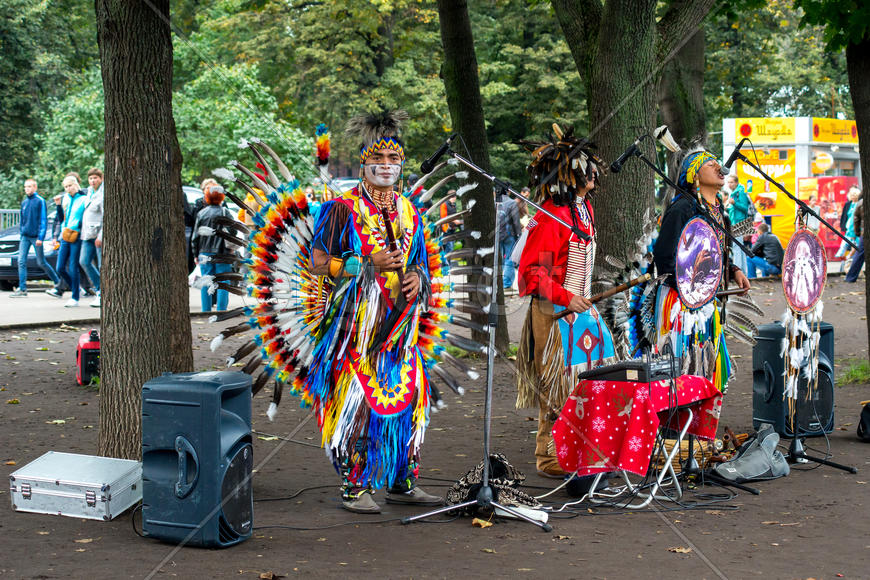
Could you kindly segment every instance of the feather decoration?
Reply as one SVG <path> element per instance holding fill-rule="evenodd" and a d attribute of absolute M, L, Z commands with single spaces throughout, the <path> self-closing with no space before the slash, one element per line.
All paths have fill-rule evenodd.
<path fill-rule="evenodd" d="M 319 123 L 315 129 L 315 153 L 317 161 L 317 165 L 320 167 L 328 166 L 330 155 L 330 135 L 328 127 L 323 123 Z"/>
<path fill-rule="evenodd" d="M 657 140 L 667 149 L 673 153 L 680 153 L 681 149 L 673 137 L 667 125 L 662 125 L 654 130 L 653 134 L 656 140 Z"/>
<path fill-rule="evenodd" d="M 400 132 L 403 122 L 410 118 L 407 112 L 403 110 L 387 110 L 379 112 L 373 112 L 355 116 L 346 123 L 345 131 L 348 136 L 357 137 L 366 145 L 376 141 L 383 137 L 396 136 Z"/>

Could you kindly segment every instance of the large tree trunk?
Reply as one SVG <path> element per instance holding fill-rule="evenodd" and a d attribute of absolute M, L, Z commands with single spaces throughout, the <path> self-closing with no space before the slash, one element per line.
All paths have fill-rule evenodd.
<path fill-rule="evenodd" d="M 847 67 L 851 96 L 855 113 L 858 136 L 860 147 L 859 151 L 863 189 L 863 242 L 866 250 L 870 237 L 868 219 L 870 215 L 870 195 L 868 195 L 868 186 L 870 186 L 870 77 L 866 74 L 870 67 L 870 37 L 866 36 L 861 43 L 848 45 L 846 51 Z M 865 296 L 870 296 L 870 266 L 865 249 Z M 865 300 L 865 311 L 868 329 L 868 340 L 870 340 L 870 300 Z"/>
<path fill-rule="evenodd" d="M 473 162 L 484 171 L 491 171 L 488 140 L 486 132 L 476 56 L 466 0 L 437 0 L 444 57 L 442 72 L 454 131 L 461 136 Z M 484 234 L 479 241 L 469 240 L 472 244 L 491 245 L 494 237 L 495 209 L 490 181 L 473 174 L 471 181 L 477 181 L 479 185 L 465 196 L 466 204 L 469 199 L 477 200 L 474 210 L 465 224 L 466 228 L 480 231 Z M 499 316 L 495 345 L 503 352 L 509 343 L 501 278 L 501 268 L 495 274 L 497 278 Z M 465 155 L 465 148 L 457 140 L 453 147 Z M 480 323 L 487 324 L 487 319 L 476 317 Z M 485 340 L 486 336 L 480 336 L 476 333 L 476 340 Z"/>
<path fill-rule="evenodd" d="M 104 269 L 102 273 L 102 340 L 99 454 L 136 460 L 141 455 L 141 386 L 161 373 L 193 370 L 180 179 L 181 163 L 171 106 L 172 56 L 168 0 L 95 0 L 97 28 L 105 98 L 105 198 Z"/>
<path fill-rule="evenodd" d="M 703 92 L 705 67 L 705 32 L 702 26 L 680 49 L 672 60 L 666 64 L 659 82 L 658 101 L 662 122 L 667 125 L 678 144 L 697 139 L 706 142 L 707 134 Z M 676 154 L 669 153 L 668 158 L 669 177 L 675 177 Z"/>
<path fill-rule="evenodd" d="M 552 4 L 579 72 L 586 86 L 590 125 L 589 135 L 598 145 L 601 156 L 608 161 L 614 160 L 640 135 L 647 133 L 654 127 L 656 112 L 656 88 L 662 65 L 669 61 L 685 39 L 694 35 L 713 2 L 709 0 L 670 4 L 661 19 L 656 24 L 656 2 L 652 0 L 609 0 L 602 4 L 601 0 L 552 0 Z M 593 201 L 601 249 L 599 256 L 629 257 L 635 250 L 634 242 L 641 233 L 643 214 L 653 201 L 654 178 L 651 170 L 638 161 L 628 161 L 618 175 L 611 174 L 604 177 Z M 641 147 L 646 157 L 654 162 L 655 154 L 652 146 L 645 144 Z"/>

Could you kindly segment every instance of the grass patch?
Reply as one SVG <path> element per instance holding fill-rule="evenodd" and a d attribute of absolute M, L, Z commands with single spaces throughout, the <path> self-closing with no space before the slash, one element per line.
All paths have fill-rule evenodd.
<path fill-rule="evenodd" d="M 862 359 L 843 359 L 838 361 L 841 368 L 836 383 L 837 385 L 860 384 L 870 383 L 870 361 Z"/>

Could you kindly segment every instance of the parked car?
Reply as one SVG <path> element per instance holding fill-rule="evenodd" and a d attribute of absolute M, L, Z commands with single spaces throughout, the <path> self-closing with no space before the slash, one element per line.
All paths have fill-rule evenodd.
<path fill-rule="evenodd" d="M 16 225 L 0 231 L 0 290 L 7 291 L 11 290 L 18 285 L 19 280 L 18 273 L 18 253 L 20 241 L 20 227 Z M 49 214 L 43 246 L 46 260 L 54 269 L 57 259 L 57 252 L 51 236 L 56 212 Z M 28 255 L 27 270 L 27 277 L 28 281 L 47 279 L 43 269 L 37 265 L 35 250 L 31 250 Z"/>

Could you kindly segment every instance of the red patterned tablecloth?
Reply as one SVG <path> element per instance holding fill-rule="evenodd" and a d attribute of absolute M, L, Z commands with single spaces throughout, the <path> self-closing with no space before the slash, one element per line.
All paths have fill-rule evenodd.
<path fill-rule="evenodd" d="M 691 408 L 694 414 L 688 432 L 702 439 L 714 439 L 722 403 L 722 394 L 704 377 L 685 375 L 677 379 L 673 395 L 668 381 L 644 383 L 609 381 L 580 381 L 570 396 L 553 428 L 554 441 L 560 466 L 568 473 L 578 472 L 580 476 L 622 469 L 643 476 L 647 472 L 657 432 L 661 423 L 668 420 L 672 406 L 685 407 L 673 415 L 671 426 L 675 428 L 685 424 L 686 408 Z"/>

